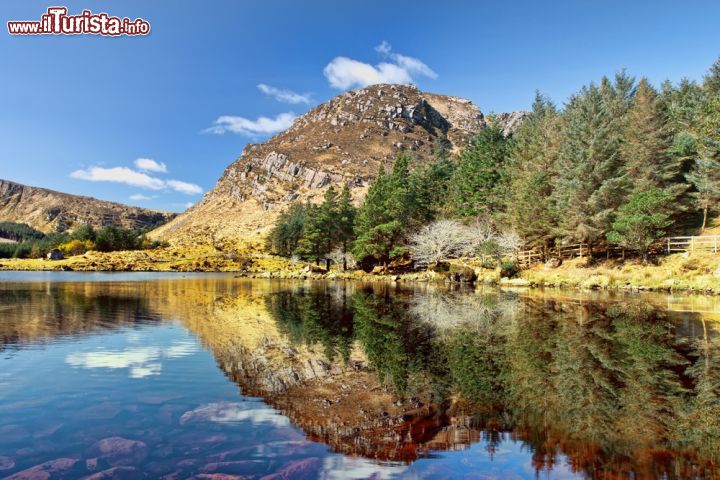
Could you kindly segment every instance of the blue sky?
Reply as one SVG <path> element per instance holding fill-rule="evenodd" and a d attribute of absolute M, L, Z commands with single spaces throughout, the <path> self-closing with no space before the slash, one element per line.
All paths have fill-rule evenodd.
<path fill-rule="evenodd" d="M 0 6 L 0 178 L 151 208 L 180 211 L 206 193 L 247 143 L 260 141 L 301 113 L 348 88 L 376 80 L 412 81 L 424 90 L 470 98 L 485 112 L 527 109 L 537 88 L 560 104 L 582 85 L 625 67 L 631 75 L 648 76 L 654 83 L 686 77 L 699 80 L 720 53 L 720 2 L 608 1 L 507 2 L 355 1 L 126 1 L 44 2 L 32 0 L 3 0 Z M 150 21 L 152 33 L 147 37 L 53 36 L 10 36 L 4 24 L 9 20 L 37 20 L 50 5 L 66 5 L 72 15 L 85 9 Z"/>

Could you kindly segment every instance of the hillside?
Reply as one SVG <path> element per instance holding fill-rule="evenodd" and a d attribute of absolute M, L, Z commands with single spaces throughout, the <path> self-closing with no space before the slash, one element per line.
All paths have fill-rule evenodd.
<path fill-rule="evenodd" d="M 438 141 L 455 150 L 466 144 L 473 134 L 487 125 L 488 119 L 474 103 L 462 98 L 422 92 L 411 85 L 374 85 L 366 88 L 344 93 L 298 117 L 291 128 L 260 144 L 248 144 L 238 159 L 229 165 L 215 187 L 197 204 L 185 213 L 152 233 L 153 237 L 181 243 L 199 243 L 257 239 L 269 229 L 278 213 L 293 200 L 319 200 L 326 186 L 347 182 L 351 187 L 355 199 L 361 198 L 382 165 L 389 167 L 398 153 L 405 151 L 420 161 L 430 158 Z M 496 118 L 507 134 L 526 117 L 524 112 L 498 114 Z"/>
<path fill-rule="evenodd" d="M 23 223 L 46 233 L 72 230 L 78 223 L 87 223 L 97 228 L 109 225 L 114 225 L 126 228 L 145 228 L 166 222 L 176 216 L 176 214 L 156 211 L 100 200 L 90 197 L 67 194 L 47 189 L 23 185 L 15 182 L 0 179 L 0 221 Z"/>

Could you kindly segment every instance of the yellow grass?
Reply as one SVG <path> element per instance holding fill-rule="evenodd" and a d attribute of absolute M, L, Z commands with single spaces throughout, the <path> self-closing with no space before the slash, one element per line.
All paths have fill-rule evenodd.
<path fill-rule="evenodd" d="M 594 265 L 587 265 L 587 260 L 579 258 L 565 261 L 561 267 L 554 269 L 539 265 L 522 272 L 522 276 L 534 285 L 588 288 L 632 288 L 652 290 L 696 291 L 720 293 L 720 255 L 709 252 L 701 252 L 693 254 L 676 254 L 661 258 L 657 264 L 643 264 L 638 260 L 628 260 L 624 262 L 618 260 L 604 261 Z"/>

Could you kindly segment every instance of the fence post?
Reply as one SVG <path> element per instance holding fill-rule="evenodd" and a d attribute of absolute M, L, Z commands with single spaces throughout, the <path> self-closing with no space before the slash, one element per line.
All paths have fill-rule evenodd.
<path fill-rule="evenodd" d="M 691 253 L 694 253 L 694 238 L 696 237 L 691 236 L 690 243 L 690 249 Z"/>
<path fill-rule="evenodd" d="M 667 239 L 667 253 L 670 254 L 671 250 L 671 240 L 669 236 Z"/>
<path fill-rule="evenodd" d="M 717 253 L 718 247 L 718 240 L 717 242 L 718 237 L 716 235 L 714 238 L 714 253 Z"/>

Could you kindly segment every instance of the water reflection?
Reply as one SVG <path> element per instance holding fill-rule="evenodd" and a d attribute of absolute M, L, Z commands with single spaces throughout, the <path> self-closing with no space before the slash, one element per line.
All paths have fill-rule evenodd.
<path fill-rule="evenodd" d="M 180 469 L 177 478 L 186 478 L 213 463 L 249 461 L 248 447 L 231 447 L 248 441 L 228 431 L 214 430 L 237 424 L 252 425 L 252 437 L 264 438 L 263 430 L 278 433 L 256 443 L 252 462 L 261 458 L 314 459 L 291 476 L 329 476 L 338 461 L 368 476 L 375 474 L 426 477 L 467 475 L 470 464 L 492 476 L 579 475 L 595 478 L 713 477 L 720 453 L 720 341 L 714 321 L 700 314 L 663 309 L 663 300 L 650 297 L 559 295 L 545 292 L 524 294 L 380 285 L 266 282 L 203 277 L 194 279 L 132 282 L 0 283 L 0 348 L 9 353 L 65 342 L 60 362 L 74 371 L 103 376 L 121 374 L 130 382 L 159 382 L 167 375 L 179 375 L 172 365 L 192 365 L 195 371 L 162 384 L 164 391 L 143 396 L 163 412 L 138 410 L 146 423 L 136 426 L 147 444 L 166 435 L 185 435 L 184 429 L 194 429 L 193 438 L 211 438 L 202 452 L 179 446 L 163 460 L 170 464 L 188 456 L 205 458 Z M 202 353 L 195 338 L 210 351 L 221 371 L 239 387 L 242 396 L 219 395 L 211 388 L 193 401 L 163 400 L 195 395 L 201 377 L 211 376 L 198 359 Z M 368 464 L 318 451 L 290 432 L 295 425 L 312 440 L 329 445 L 334 451 L 397 464 Z M 123 416 L 123 408 L 107 398 L 97 405 L 85 398 L 87 413 L 112 424 Z M 14 411 L 8 402 L 32 401 L 32 391 L 23 399 L 17 386 L 0 395 L 0 411 Z M 235 466 L 208 472 L 254 475 L 270 467 Z M 0 377 L 0 389 L 19 380 L 13 374 Z M 101 334 L 91 346 L 80 348 L 74 343 Z M 0 428 L 12 434 L 15 423 L 0 420 Z M 672 301 L 684 310 L 693 301 Z M 165 332 L 159 337 L 148 341 L 148 332 Z M 439 452 L 465 450 L 461 457 Z M 20 449 L 26 438 L 7 445 Z M 158 415 L 172 426 L 156 425 Z M 273 409 L 249 398 L 258 397 Z M 124 340 L 112 343 L 115 334 Z M 53 460 L 39 455 L 34 460 Z"/>
<path fill-rule="evenodd" d="M 354 291 L 337 297 L 324 286 L 268 297 L 271 309 L 279 324 L 292 324 L 293 338 L 322 345 L 329 361 L 353 343 L 358 344 L 372 370 L 382 386 L 406 401 L 427 405 L 422 416 L 403 411 L 404 422 L 432 422 L 420 431 L 397 427 L 401 438 L 417 448 L 383 453 L 414 458 L 424 451 L 462 447 L 484 436 L 491 452 L 501 446 L 504 431 L 528 445 L 537 471 L 552 469 L 564 454 L 574 470 L 592 477 L 633 475 L 649 478 L 666 475 L 683 477 L 711 472 L 720 453 L 720 372 L 718 368 L 720 338 L 703 317 L 679 316 L 640 300 L 604 301 L 557 300 L 550 298 L 522 298 L 496 293 L 409 292 L 396 289 Z M 695 337 L 686 336 L 688 329 L 701 333 Z"/>

